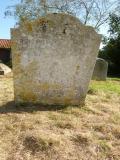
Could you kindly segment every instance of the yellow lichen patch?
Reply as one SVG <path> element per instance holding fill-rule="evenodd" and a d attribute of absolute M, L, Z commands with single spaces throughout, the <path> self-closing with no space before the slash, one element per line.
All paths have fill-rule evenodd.
<path fill-rule="evenodd" d="M 75 95 L 75 90 L 73 89 L 71 89 L 67 91 L 66 95 L 69 97 L 74 97 Z"/>
<path fill-rule="evenodd" d="M 36 95 L 32 92 L 27 90 L 28 91 L 24 90 L 24 92 L 20 92 L 19 97 L 22 101 L 27 102 L 36 102 L 37 100 L 37 99 Z"/>
<path fill-rule="evenodd" d="M 30 22 L 26 23 L 26 28 L 28 32 L 32 32 L 33 28 L 32 27 L 32 23 L 28 23 Z"/>
<path fill-rule="evenodd" d="M 35 60 L 31 62 L 25 67 L 25 72 L 28 73 L 30 73 L 33 69 L 34 71 L 37 70 L 38 66 L 37 62 Z M 34 72 L 33 71 L 33 73 L 34 73 Z"/>
<path fill-rule="evenodd" d="M 80 68 L 80 66 L 78 64 L 76 67 L 76 70 L 79 70 Z"/>
<path fill-rule="evenodd" d="M 52 98 L 48 101 L 52 104 L 62 104 L 62 99 L 59 97 L 53 97 L 55 98 Z"/>
<path fill-rule="evenodd" d="M 34 25 L 38 26 L 41 25 L 42 26 L 46 24 L 46 25 L 53 26 L 54 25 L 53 21 L 49 20 L 45 17 L 43 17 L 33 22 L 34 24 Z"/>
<path fill-rule="evenodd" d="M 51 86 L 47 83 L 42 83 L 44 84 L 40 84 L 38 87 L 43 90 L 48 90 L 50 87 Z"/>
<path fill-rule="evenodd" d="M 17 29 L 12 30 L 14 29 L 11 30 L 12 36 L 13 37 L 19 37 L 20 35 L 20 33 L 18 29 L 16 28 Z"/>
<path fill-rule="evenodd" d="M 20 53 L 16 53 L 16 58 L 15 56 L 13 61 L 17 64 L 19 64 L 21 59 L 21 57 Z"/>
<path fill-rule="evenodd" d="M 70 97 L 65 96 L 67 97 L 56 97 L 58 96 L 51 98 L 47 99 L 48 103 L 53 104 L 58 104 L 62 105 L 60 104 L 64 105 L 68 105 L 73 104 L 74 105 L 78 105 L 79 101 L 79 99 L 77 100 Z"/>
<path fill-rule="evenodd" d="M 36 24 L 41 25 L 43 25 L 49 22 L 44 18 L 42 18 L 38 20 L 37 19 Z"/>
<path fill-rule="evenodd" d="M 48 23 L 48 20 L 44 17 L 41 18 L 36 20 L 30 21 L 26 21 L 22 23 L 23 31 L 24 29 L 24 28 L 28 30 L 26 31 L 32 32 L 33 30 L 34 25 L 35 26 L 39 26 L 39 25 L 43 26 L 43 25 Z"/>
<path fill-rule="evenodd" d="M 66 105 L 73 104 L 71 105 L 76 105 L 80 104 L 80 101 L 82 105 L 82 99 L 76 99 L 72 97 L 68 97 L 70 96 L 66 97 L 68 96 L 64 97 L 63 99 L 63 103 Z"/>
<path fill-rule="evenodd" d="M 34 102 L 34 103 L 38 101 L 37 93 L 33 92 L 33 90 L 37 88 L 36 84 L 32 82 L 28 81 L 25 82 L 27 83 L 24 83 L 24 78 L 22 77 L 23 79 L 23 80 L 20 84 L 19 83 L 19 81 L 17 82 L 19 85 L 17 85 L 16 83 L 15 87 L 15 93 L 16 93 L 16 91 L 20 91 L 18 92 L 20 93 L 16 94 L 15 95 L 16 98 L 19 99 L 21 100 L 19 101 L 26 102 Z M 22 75 L 23 74 L 19 74 L 18 76 L 22 76 Z"/>
<path fill-rule="evenodd" d="M 57 84 L 43 83 L 42 83 L 38 85 L 38 88 L 42 90 L 56 89 L 60 89 L 61 87 L 61 85 Z"/>
<path fill-rule="evenodd" d="M 72 99 L 71 97 L 64 97 L 64 104 L 66 104 L 66 105 L 71 103 Z"/>
<path fill-rule="evenodd" d="M 17 44 L 17 42 L 13 40 L 11 40 L 12 49 L 14 49 L 14 48 Z"/>
<path fill-rule="evenodd" d="M 17 41 L 16 43 L 13 39 L 11 46 L 12 44 L 12 51 L 14 52 L 18 52 L 18 49 L 19 45 Z"/>

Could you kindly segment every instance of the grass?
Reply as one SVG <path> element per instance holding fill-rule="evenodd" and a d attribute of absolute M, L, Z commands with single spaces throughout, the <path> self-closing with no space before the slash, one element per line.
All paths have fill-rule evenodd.
<path fill-rule="evenodd" d="M 74 125 L 69 122 L 66 122 L 60 121 L 56 123 L 56 126 L 63 129 L 74 129 Z"/>
<path fill-rule="evenodd" d="M 120 114 L 115 112 L 116 113 L 113 113 L 111 117 L 110 116 L 110 120 L 113 122 L 111 123 L 120 124 Z"/>
<path fill-rule="evenodd" d="M 99 91 L 103 91 L 109 93 L 109 92 L 114 93 L 116 93 L 120 95 L 120 79 L 116 78 L 112 78 L 110 79 L 111 78 L 107 79 L 107 81 L 106 82 L 102 81 L 92 81 L 92 84 L 91 82 L 89 93 L 90 91 L 95 93 L 95 92 Z"/>
<path fill-rule="evenodd" d="M 12 102 L 14 98 L 13 91 L 13 82 L 12 77 L 5 77 L 1 76 L 0 79 L 0 145 L 0 160 L 22 160 L 20 159 L 29 160 L 70 160 L 74 159 L 79 160 L 84 160 L 88 159 L 93 160 L 120 160 L 120 154 L 119 152 L 120 148 L 120 84 L 120 79 L 110 78 L 104 82 L 96 81 L 92 81 L 90 85 L 89 91 L 86 98 L 86 102 L 85 106 L 81 107 L 68 106 L 68 107 L 58 107 L 54 110 L 50 107 L 38 105 L 36 106 L 26 106 L 26 104 L 20 106 L 16 108 Z"/>
<path fill-rule="evenodd" d="M 47 139 L 43 137 L 39 137 L 41 136 L 36 137 L 35 135 L 28 135 L 24 138 L 23 143 L 24 149 L 25 149 L 32 152 L 33 155 L 38 152 L 42 151 L 46 151 L 50 149 L 55 145 L 57 144 L 58 146 L 59 142 L 60 141 L 56 141 L 52 139 Z"/>
<path fill-rule="evenodd" d="M 72 140 L 76 145 L 84 147 L 88 146 L 90 142 L 89 137 L 88 137 L 84 135 L 79 134 L 74 137 L 72 137 Z"/>
<path fill-rule="evenodd" d="M 105 140 L 100 140 L 99 143 L 99 147 L 101 148 L 99 148 L 102 153 L 103 151 L 103 155 L 107 156 L 108 154 L 109 156 L 109 151 L 110 153 L 112 146 L 111 148 L 111 144 L 110 144 Z"/>

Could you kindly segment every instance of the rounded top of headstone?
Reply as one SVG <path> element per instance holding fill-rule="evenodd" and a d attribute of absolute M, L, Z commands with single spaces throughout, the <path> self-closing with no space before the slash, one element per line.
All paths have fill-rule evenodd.
<path fill-rule="evenodd" d="M 108 66 L 108 62 L 105 60 L 101 58 L 96 58 L 96 63 L 98 63 L 107 64 Z"/>
<path fill-rule="evenodd" d="M 104 59 L 100 58 L 96 58 L 96 61 L 105 61 L 106 62 Z"/>
<path fill-rule="evenodd" d="M 38 32 L 42 30 L 45 33 L 52 31 L 52 30 L 55 31 L 57 30 L 57 32 L 62 28 L 63 28 L 63 32 L 65 32 L 66 28 L 70 28 L 73 29 L 74 27 L 74 32 L 78 32 L 78 30 L 80 30 L 82 34 L 82 32 L 86 32 L 86 36 L 88 33 L 92 33 L 93 34 L 93 38 L 98 38 L 98 41 L 102 40 L 101 39 L 101 35 L 96 32 L 94 28 L 90 26 L 86 26 L 80 22 L 80 20 L 78 18 L 68 14 L 62 13 L 51 13 L 32 21 L 25 21 L 22 23 L 20 25 L 17 29 L 16 27 L 17 34 L 19 30 L 23 33 L 27 33 L 30 34 L 34 31 Z M 14 30 L 15 32 L 15 29 Z"/>

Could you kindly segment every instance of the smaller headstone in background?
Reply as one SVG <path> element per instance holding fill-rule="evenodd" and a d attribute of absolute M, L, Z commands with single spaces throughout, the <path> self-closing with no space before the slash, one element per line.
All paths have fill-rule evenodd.
<path fill-rule="evenodd" d="M 0 63 L 0 75 L 6 75 L 6 74 L 11 72 L 11 68 L 10 68 L 4 64 L 2 63 Z"/>
<path fill-rule="evenodd" d="M 94 80 L 105 81 L 107 77 L 108 65 L 108 64 L 104 59 L 98 58 L 97 57 L 96 62 L 93 73 L 92 79 Z"/>

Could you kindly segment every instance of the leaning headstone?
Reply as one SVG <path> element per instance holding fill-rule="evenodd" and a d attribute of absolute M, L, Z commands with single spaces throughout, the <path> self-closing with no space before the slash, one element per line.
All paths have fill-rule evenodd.
<path fill-rule="evenodd" d="M 108 64 L 104 59 L 98 58 L 97 57 L 96 62 L 93 73 L 92 79 L 94 80 L 105 81 L 107 77 L 108 65 Z"/>
<path fill-rule="evenodd" d="M 5 75 L 11 72 L 11 68 L 10 68 L 4 64 L 2 63 L 0 63 L 0 75 Z"/>
<path fill-rule="evenodd" d="M 99 47 L 101 38 L 101 36 L 96 33 L 92 27 L 85 26 L 76 18 L 67 14 L 49 14 L 46 16 L 31 22 L 25 22 L 15 29 L 11 29 L 13 45 L 12 47 L 13 73 L 14 73 L 15 101 L 16 103 L 20 103 L 29 102 L 46 104 L 75 105 L 83 104 L 85 99 L 88 88 L 89 82 L 91 78 Z"/>

